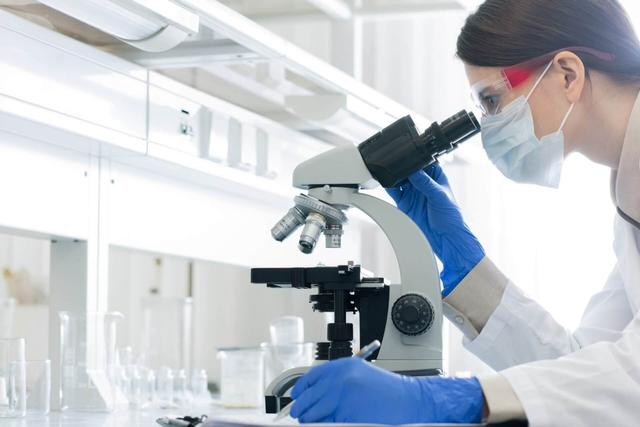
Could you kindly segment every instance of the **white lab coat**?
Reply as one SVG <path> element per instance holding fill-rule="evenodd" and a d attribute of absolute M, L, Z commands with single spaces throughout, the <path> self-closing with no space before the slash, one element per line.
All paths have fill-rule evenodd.
<path fill-rule="evenodd" d="M 640 426 L 640 230 L 618 216 L 615 221 L 615 251 L 617 262 L 604 288 L 591 298 L 578 329 L 573 333 L 562 326 L 539 304 L 528 298 L 487 259 L 483 260 L 445 301 L 445 314 L 466 334 L 465 346 L 500 373 L 480 379 L 491 412 L 490 421 L 500 421 L 525 415 L 532 427 L 561 426 Z M 640 208 L 640 100 L 633 111 L 618 173 L 614 175 L 614 198 L 619 206 L 625 206 L 625 212 L 637 215 Z"/>

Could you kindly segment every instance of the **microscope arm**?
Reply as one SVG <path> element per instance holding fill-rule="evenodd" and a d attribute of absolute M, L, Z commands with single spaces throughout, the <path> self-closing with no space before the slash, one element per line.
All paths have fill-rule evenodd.
<path fill-rule="evenodd" d="M 411 219 L 395 207 L 380 199 L 361 193 L 355 193 L 350 197 L 351 205 L 361 210 L 376 222 L 390 241 L 397 259 L 400 272 L 400 281 L 408 290 L 419 291 L 435 301 L 440 300 L 441 296 L 439 274 L 431 247 L 421 231 Z"/>
<path fill-rule="evenodd" d="M 359 193 L 357 189 L 340 187 L 324 187 L 309 190 L 310 195 L 332 205 L 340 205 L 356 207 L 372 218 L 383 231 L 392 245 L 400 270 L 401 286 L 391 286 L 391 303 L 402 295 L 415 293 L 426 297 L 433 309 L 433 322 L 428 332 L 422 335 L 410 336 L 398 333 L 392 325 L 391 312 L 388 313 L 387 326 L 383 340 L 383 347 L 378 356 L 379 363 L 384 364 L 385 359 L 390 360 L 390 370 L 412 370 L 413 366 L 394 366 L 392 360 L 407 359 L 407 347 L 411 352 L 409 359 L 415 358 L 418 366 L 424 366 L 424 360 L 432 360 L 432 369 L 440 369 L 442 356 L 442 306 L 439 274 L 433 253 L 428 242 L 420 230 L 411 219 L 395 207 L 384 201 L 365 194 Z M 402 355 L 395 351 L 402 349 Z"/>

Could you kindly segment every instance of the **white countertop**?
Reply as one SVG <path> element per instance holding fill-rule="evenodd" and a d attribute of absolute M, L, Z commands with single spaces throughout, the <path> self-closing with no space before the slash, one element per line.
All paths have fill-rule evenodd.
<path fill-rule="evenodd" d="M 272 423 L 275 415 L 262 413 L 262 410 L 256 409 L 248 410 L 228 409 L 213 405 L 206 408 L 187 410 L 150 410 L 146 411 L 140 410 L 127 410 L 111 413 L 68 413 L 52 412 L 48 417 L 15 419 L 0 418 L 0 427 L 56 427 L 60 426 L 75 427 L 159 427 L 155 420 L 164 416 L 199 416 L 205 413 L 211 418 L 227 421 L 246 423 L 253 426 L 268 425 Z M 443 424 L 415 424 L 398 427 L 481 427 L 486 425 L 459 424 L 455 425 Z M 294 420 L 288 418 L 273 425 L 277 427 L 294 427 L 299 424 Z M 366 424 L 354 424 L 353 427 L 362 427 Z M 347 424 L 336 424 L 335 427 L 343 427 Z M 320 426 L 313 423 L 313 427 Z"/>
<path fill-rule="evenodd" d="M 0 418 L 0 426 L 5 427 L 54 427 L 63 426 L 68 427 L 145 427 L 160 426 L 154 421 L 163 416 L 199 416 L 203 414 L 210 416 L 238 419 L 238 420 L 270 422 L 275 415 L 265 414 L 260 409 L 249 409 L 245 410 L 233 409 L 227 409 L 212 405 L 208 407 L 190 410 L 175 409 L 169 410 L 163 410 L 159 409 L 130 411 L 126 410 L 112 413 L 88 413 L 52 412 L 48 417 L 15 419 L 9 418 Z"/>

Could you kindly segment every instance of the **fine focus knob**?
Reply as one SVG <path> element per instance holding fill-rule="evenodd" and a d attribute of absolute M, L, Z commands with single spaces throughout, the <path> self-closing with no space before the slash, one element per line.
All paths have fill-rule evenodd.
<path fill-rule="evenodd" d="M 406 294 L 397 299 L 392 308 L 392 320 L 396 328 L 405 335 L 414 336 L 423 334 L 429 330 L 433 322 L 434 315 L 433 308 L 429 301 L 423 296 L 416 294 Z"/>

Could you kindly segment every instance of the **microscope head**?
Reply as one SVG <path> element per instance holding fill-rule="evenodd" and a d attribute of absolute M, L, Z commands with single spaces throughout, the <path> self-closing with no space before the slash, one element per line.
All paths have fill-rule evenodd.
<path fill-rule="evenodd" d="M 396 187 L 413 173 L 427 167 L 436 162 L 439 157 L 453 151 L 461 144 L 480 132 L 480 125 L 473 113 L 462 111 L 440 123 L 433 123 L 423 134 L 419 134 L 411 117 L 407 116 L 390 125 L 357 146 L 342 146 L 321 154 L 299 165 L 294 171 L 293 182 L 294 188 L 311 189 L 327 185 L 339 187 L 352 186 L 359 189 L 373 189 L 379 183 L 386 188 Z"/>
<path fill-rule="evenodd" d="M 423 134 L 419 134 L 413 121 L 409 116 L 402 118 L 359 145 L 348 145 L 337 147 L 302 163 L 295 170 L 293 176 L 293 187 L 307 190 L 310 195 L 300 195 L 295 198 L 295 206 L 270 230 L 276 241 L 283 241 L 299 227 L 304 225 L 298 248 L 307 255 L 312 252 L 321 233 L 325 234 L 327 248 L 340 248 L 344 224 L 348 221 L 343 211 L 349 208 L 348 204 L 337 202 L 340 198 L 333 193 L 356 192 L 363 189 L 374 189 L 379 183 L 386 188 L 396 187 L 413 173 L 434 164 L 439 157 L 454 150 L 462 143 L 480 132 L 480 125 L 472 113 L 462 111 L 441 123 L 433 123 Z"/>
<path fill-rule="evenodd" d="M 333 149 L 323 153 L 304 162 L 297 166 L 293 174 L 293 186 L 297 188 L 308 190 L 314 188 L 326 186 L 348 186 L 363 189 L 373 189 L 379 185 L 369 171 L 356 145 L 345 145 Z"/>

